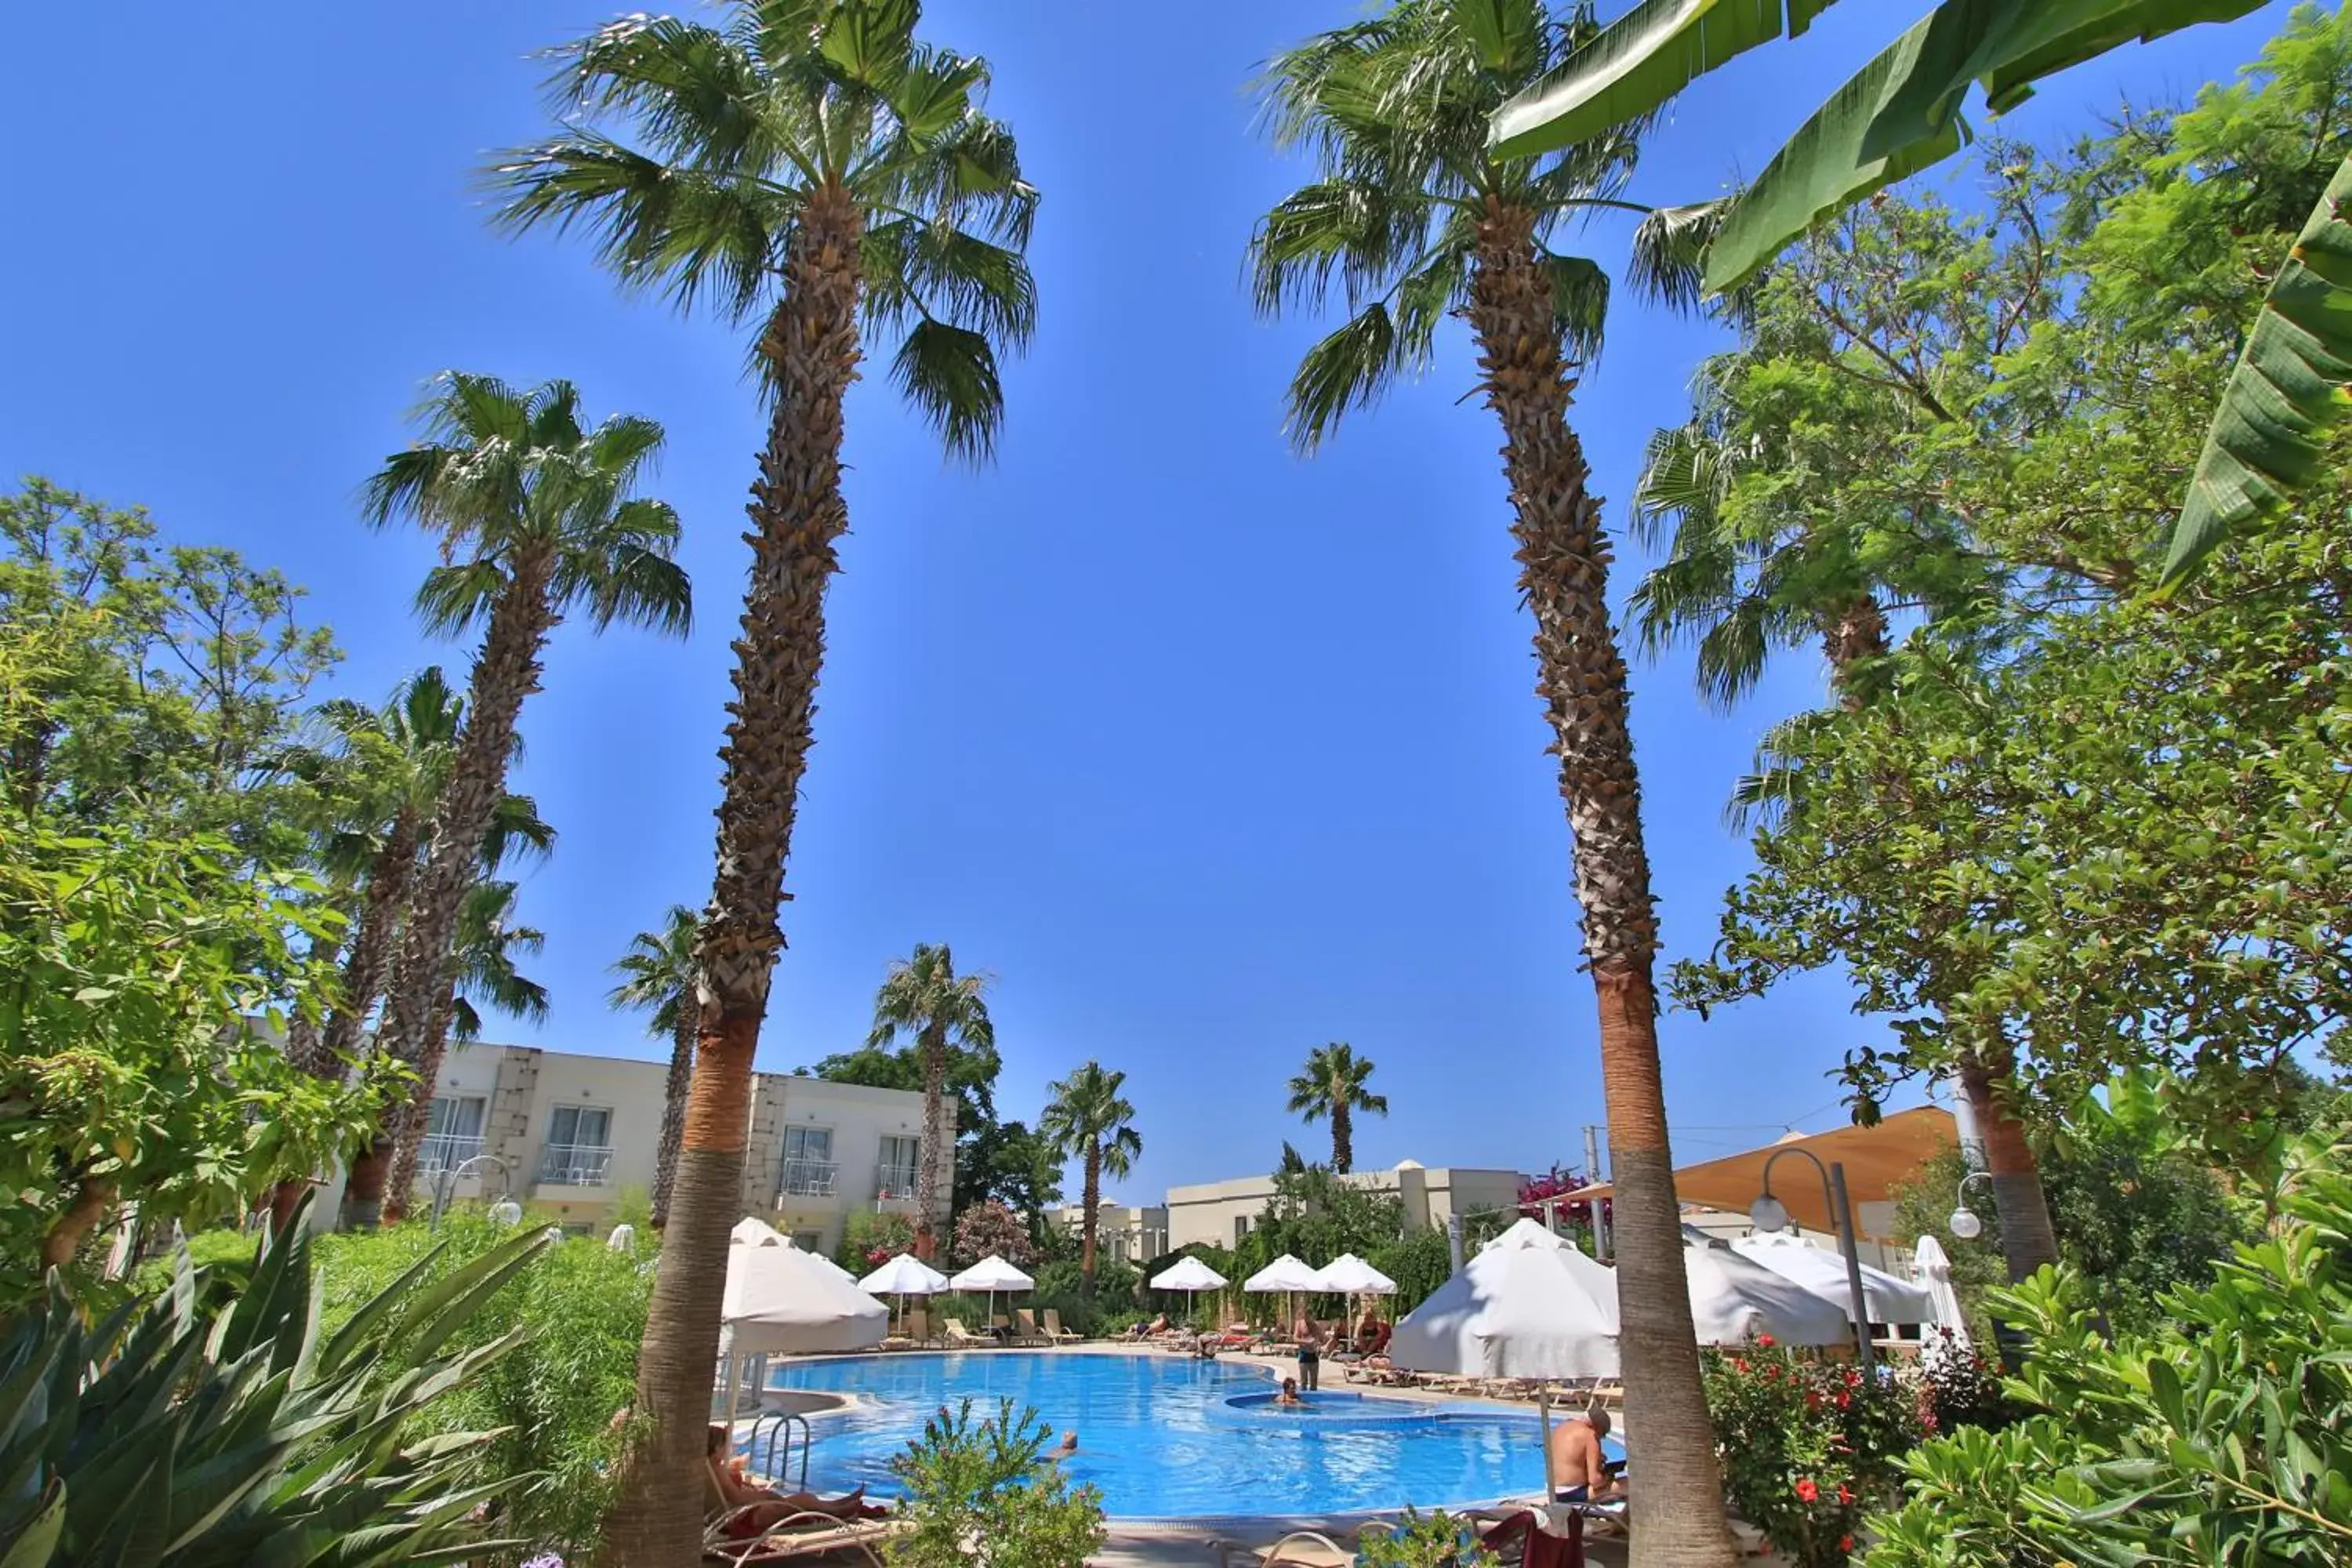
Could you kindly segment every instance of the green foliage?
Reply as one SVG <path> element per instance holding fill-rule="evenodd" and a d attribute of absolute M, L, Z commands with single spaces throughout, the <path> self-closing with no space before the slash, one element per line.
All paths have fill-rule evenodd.
<path fill-rule="evenodd" d="M 1048 1306 L 1060 1311 L 1065 1327 L 1077 1333 L 1091 1335 L 1105 1332 L 1133 1318 L 1144 1295 L 1142 1271 L 1108 1257 L 1098 1257 L 1096 1277 L 1089 1287 L 1076 1258 L 1044 1263 L 1034 1271 L 1038 1288 L 1022 1303 L 1040 1312 Z"/>
<path fill-rule="evenodd" d="M 2177 1287 L 2206 1284 L 2236 1243 L 2252 1238 L 2255 1227 L 2194 1147 L 2183 1146 L 2180 1121 L 2145 1078 L 2119 1078 L 2066 1111 L 2039 1154 L 2041 1179 L 2063 1258 L 2083 1273 L 2085 1289 L 2116 1329 L 2148 1329 L 2162 1300 Z M 1952 1260 L 1954 1285 L 1983 1332 L 1979 1305 L 1984 1289 L 2006 1282 L 1998 1215 L 1981 1183 L 1969 1187 L 1966 1202 L 1985 1226 L 1979 1238 L 1963 1242 L 1949 1236 L 1948 1225 L 1967 1165 L 1959 1150 L 1941 1151 L 1896 1190 L 1894 1236 L 1906 1247 L 1924 1235 L 1936 1235 Z"/>
<path fill-rule="evenodd" d="M 0 1273 L 19 1289 L 37 1286 L 43 1246 L 68 1258 L 121 1200 L 136 1199 L 148 1224 L 205 1226 L 238 1214 L 273 1181 L 309 1173 L 364 1120 L 386 1083 L 381 1071 L 347 1085 L 324 1083 L 296 1071 L 268 1034 L 284 1026 L 289 1005 L 315 1010 L 325 975 L 294 943 L 297 933 L 332 929 L 301 902 L 314 887 L 297 874 L 252 871 L 226 841 L 125 827 L 67 831 L 0 801 Z"/>
<path fill-rule="evenodd" d="M 1361 1255 L 1371 1266 L 1396 1282 L 1397 1290 L 1389 1306 L 1397 1316 L 1412 1310 L 1450 1279 L 1453 1271 L 1449 1239 L 1444 1230 L 1430 1226 Z"/>
<path fill-rule="evenodd" d="M 1108 1539 L 1099 1493 L 1091 1486 L 1072 1487 L 1056 1465 L 1044 1457 L 1054 1436 L 1031 1409 L 1017 1413 L 1010 1399 L 1002 1403 L 996 1415 L 975 1423 L 969 1397 L 951 1411 L 943 1407 L 927 1421 L 922 1435 L 890 1463 L 903 1490 L 898 1515 L 911 1527 L 885 1548 L 892 1568 L 960 1568 L 971 1563 L 988 1568 L 1079 1568 Z"/>
<path fill-rule="evenodd" d="M 1424 1514 L 1409 1505 L 1396 1521 L 1384 1521 L 1362 1532 L 1358 1561 L 1364 1568 L 1494 1568 L 1496 1556 L 1477 1545 L 1478 1525 L 1475 1518 L 1451 1515 L 1440 1509 Z"/>
<path fill-rule="evenodd" d="M 129 1289 L 133 1299 L 151 1301 L 167 1294 L 173 1287 L 184 1254 L 187 1266 L 194 1268 L 200 1308 L 207 1312 L 248 1289 L 257 1251 L 256 1236 L 235 1228 L 197 1229 L 169 1253 L 147 1260 L 132 1275 Z"/>
<path fill-rule="evenodd" d="M 88 1322 L 61 1287 L 0 1323 L 0 1473 L 12 1479 L 0 1502 L 0 1535 L 10 1568 L 374 1568 L 493 1552 L 505 1543 L 482 1540 L 473 1514 L 534 1479 L 491 1459 L 488 1436 L 447 1420 L 452 1391 L 496 1372 L 518 1338 L 477 1332 L 478 1317 L 545 1242 L 536 1236 L 511 1239 L 435 1277 L 400 1277 L 333 1329 L 316 1317 L 307 1213 L 262 1245 L 243 1289 L 217 1307 L 199 1309 L 202 1284 L 184 1258 L 161 1298 Z"/>
<path fill-rule="evenodd" d="M 533 1478 L 502 1501 L 499 1528 L 525 1548 L 574 1554 L 594 1546 L 622 1438 L 614 1417 L 631 1404 L 653 1279 L 643 1258 L 588 1237 L 547 1245 L 450 1340 L 458 1350 L 516 1334 L 519 1345 L 437 1402 L 420 1425 L 424 1432 L 488 1431 L 487 1457 L 498 1472 Z M 323 1237 L 318 1244 L 323 1286 L 321 1321 L 329 1332 L 352 1319 L 384 1284 L 418 1269 L 426 1287 L 509 1245 L 507 1233 L 473 1207 L 451 1210 L 437 1238 L 414 1221 L 378 1231 Z"/>
<path fill-rule="evenodd" d="M 1063 1201 L 1063 1162 L 1048 1140 L 1018 1121 L 998 1122 L 992 1117 L 975 1123 L 959 1118 L 954 1202 L 958 1210 L 975 1203 L 997 1201 L 1024 1219 L 1042 1255 L 1065 1237 L 1045 1221 L 1045 1211 Z"/>
<path fill-rule="evenodd" d="M 1944 0 L 1832 95 L 1728 205 L 1721 237 L 1707 256 L 1706 287 L 1717 291 L 1733 289 L 1814 222 L 1957 152 L 1968 137 L 1958 109 L 1973 81 L 1996 114 L 2030 96 L 2037 80 L 2132 40 L 2152 38 L 2200 22 L 2227 20 L 2253 10 L 2261 0 L 2009 0 L 1996 5 Z M 1799 35 L 1832 0 L 1786 1 L 1722 0 L 1648 0 L 1622 16 L 1543 80 L 1527 89 L 1493 116 L 1493 135 L 1504 153 L 1528 155 L 1587 141 L 1654 114 L 1696 77 L 1781 34 Z"/>
<path fill-rule="evenodd" d="M 1853 1365 L 1799 1357 L 1765 1336 L 1738 1350 L 1705 1352 L 1704 1376 L 1709 1413 L 1722 1443 L 1726 1500 L 1779 1551 L 1806 1568 L 1841 1568 L 1852 1553 L 1856 1529 L 1867 1507 L 1892 1495 L 1900 1459 L 1919 1437 L 1916 1395 L 1889 1380 L 1867 1378 Z"/>
<path fill-rule="evenodd" d="M 901 1213 L 859 1210 L 852 1211 L 845 1220 L 842 1240 L 835 1253 L 835 1261 L 856 1275 L 863 1276 L 894 1258 L 912 1249 L 915 1230 L 910 1217 Z"/>
<path fill-rule="evenodd" d="M 968 1206 L 956 1219 L 950 1257 L 958 1267 L 972 1265 L 993 1253 L 1017 1268 L 1026 1268 L 1036 1258 L 1027 1226 L 1001 1204 L 991 1202 Z"/>
<path fill-rule="evenodd" d="M 2344 1352 L 2345 1325 L 2352 1321 L 2352 1145 L 2324 1136 L 2305 1144 L 2281 1200 L 2284 1222 L 2269 1238 L 2241 1246 L 2210 1287 L 2174 1293 L 2155 1332 L 2108 1342 L 2100 1336 L 2078 1273 L 2053 1268 L 1995 1298 L 1995 1309 L 2031 1338 L 2021 1374 L 2008 1386 L 2035 1414 L 2001 1432 L 1966 1429 L 1925 1444 L 1908 1460 L 1908 1493 L 1902 1506 L 1872 1521 L 1871 1568 L 2008 1568 L 2011 1564 L 2334 1564 L 2352 1544 L 2352 1364 Z"/>
<path fill-rule="evenodd" d="M 1258 1219 L 1233 1248 L 1234 1279 L 1245 1278 L 1286 1253 L 1318 1266 L 1349 1251 L 1367 1258 L 1401 1240 L 1404 1235 L 1404 1205 L 1395 1194 L 1373 1192 L 1341 1179 L 1324 1166 L 1309 1165 L 1297 1172 L 1276 1172 L 1273 1178 L 1273 1194 Z"/>

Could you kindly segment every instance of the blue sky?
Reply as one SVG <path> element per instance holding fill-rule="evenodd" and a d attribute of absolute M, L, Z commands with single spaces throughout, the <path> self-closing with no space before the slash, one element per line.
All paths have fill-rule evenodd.
<path fill-rule="evenodd" d="M 1358 1131 L 1358 1161 L 1546 1167 L 1601 1117 L 1592 1001 L 1577 958 L 1563 822 L 1515 597 L 1495 431 L 1457 333 L 1436 371 L 1303 461 L 1280 438 L 1279 395 L 1316 322 L 1253 319 L 1241 259 L 1253 218 L 1306 174 L 1255 135 L 1248 77 L 1279 46 L 1358 14 L 1350 0 L 1222 0 L 1190 7 L 931 0 L 925 36 L 985 55 L 1044 205 L 1032 253 L 1044 311 L 1036 345 L 1006 376 L 1011 416 L 994 467 L 950 469 L 876 373 L 852 395 L 846 545 L 762 1067 L 786 1069 L 858 1041 L 887 962 L 929 940 L 994 977 L 1005 1115 L 1034 1116 L 1047 1081 L 1090 1057 L 1127 1071 L 1147 1149 L 1129 1192 L 1266 1169 L 1284 1138 L 1321 1145 L 1282 1111 L 1283 1083 L 1313 1045 L 1343 1038 L 1374 1058 L 1395 1113 Z M 654 416 L 672 437 L 655 489 L 683 513 L 700 616 L 690 641 L 560 633 L 519 776 L 563 837 L 525 891 L 555 1010 L 546 1027 L 493 1036 L 626 1056 L 660 1049 L 603 1004 L 606 964 L 669 903 L 708 897 L 718 733 L 743 568 L 740 507 L 761 429 L 737 331 L 617 294 L 580 244 L 492 236 L 471 170 L 544 126 L 532 50 L 583 34 L 613 12 L 578 0 L 317 5 L 249 0 L 232 7 L 49 5 L 15 18 L 11 90 L 0 99 L 16 240 L 0 250 L 10 375 L 0 385 L 0 466 L 150 508 L 173 537 L 233 545 L 300 581 L 348 653 L 338 689 L 374 698 L 418 665 L 467 653 L 424 643 L 407 608 L 430 548 L 356 523 L 354 489 L 398 445 L 422 383 L 445 367 L 579 383 L 590 409 Z M 1719 812 L 1764 728 L 1820 695 L 1813 660 L 1793 656 L 1736 716 L 1704 711 L 1679 659 L 1635 669 L 1634 722 L 1669 957 L 1711 942 L 1720 891 L 1748 863 Z M 1827 975 L 1702 1022 L 1669 1016 L 1662 1032 L 1677 1154 L 1696 1159 L 1842 1120 L 1827 1071 L 1875 1031 Z M 1696 200 L 1760 158 L 1917 5 L 1839 6 L 1800 44 L 1764 51 L 1701 84 L 1656 137 L 1634 195 Z M 1647 433 L 1675 419 L 1711 330 L 1624 300 L 1576 414 L 1616 525 Z M 2060 137 L 2119 101 L 2179 98 L 2250 58 L 2287 11 L 2282 4 L 2074 71 L 2008 120 L 2014 134 Z M 1612 268 L 1625 233 L 1601 226 L 1591 252 Z"/>

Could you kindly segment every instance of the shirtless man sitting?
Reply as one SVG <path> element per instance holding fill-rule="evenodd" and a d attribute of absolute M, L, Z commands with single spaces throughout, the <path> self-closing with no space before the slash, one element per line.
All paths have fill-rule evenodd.
<path fill-rule="evenodd" d="M 1605 1410 L 1596 1409 L 1569 1418 L 1552 1429 L 1549 1440 L 1550 1472 L 1556 1501 L 1575 1503 L 1598 1500 L 1609 1496 L 1616 1483 L 1609 1470 L 1601 1440 L 1610 1431 L 1610 1418 Z"/>
<path fill-rule="evenodd" d="M 711 1514 L 727 1514 L 726 1534 L 738 1539 L 755 1538 L 797 1514 L 817 1513 L 845 1521 L 882 1518 L 887 1510 L 864 1502 L 864 1487 L 837 1499 L 823 1500 L 809 1492 L 782 1493 L 750 1481 L 744 1474 L 745 1456 L 729 1454 L 731 1429 L 722 1422 L 709 1425 L 706 1453 L 706 1502 Z"/>

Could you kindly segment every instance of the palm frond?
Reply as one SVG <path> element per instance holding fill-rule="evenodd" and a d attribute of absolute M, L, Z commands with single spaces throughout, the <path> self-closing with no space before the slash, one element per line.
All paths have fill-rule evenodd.
<path fill-rule="evenodd" d="M 457 636 L 468 630 L 478 619 L 486 617 L 509 580 L 498 560 L 484 557 L 431 568 L 416 594 L 414 605 L 428 633 L 438 636 Z"/>
<path fill-rule="evenodd" d="M 1707 248 L 1722 226 L 1727 203 L 1719 200 L 1654 209 L 1637 226 L 1633 238 L 1626 279 L 1642 295 L 1678 310 L 1695 309 L 1704 294 L 1703 279 Z"/>
<path fill-rule="evenodd" d="M 939 434 L 950 456 L 977 463 L 991 456 L 1003 416 L 1003 398 L 993 351 L 986 335 L 938 320 L 923 320 L 908 331 L 892 363 L 890 379 L 915 409 Z"/>
<path fill-rule="evenodd" d="M 1598 360 L 1603 341 L 1612 285 L 1606 273 L 1589 258 L 1545 253 L 1540 260 L 1549 275 L 1554 314 L 1567 357 L 1588 365 Z"/>
<path fill-rule="evenodd" d="M 674 17 L 638 15 L 614 21 L 576 45 L 551 52 L 560 66 L 550 84 L 559 115 L 620 113 L 629 116 L 666 161 L 684 162 L 714 173 L 761 169 L 772 156 L 772 125 L 761 113 L 777 101 L 756 60 L 737 37 Z"/>
<path fill-rule="evenodd" d="M 1338 178 L 1314 182 L 1283 199 L 1261 219 L 1250 245 L 1254 299 L 1260 312 L 1270 316 L 1295 306 L 1321 309 L 1336 279 L 1350 300 L 1385 284 L 1400 266 L 1419 255 L 1428 224 L 1429 205 L 1410 193 L 1399 193 L 1361 179 Z"/>
<path fill-rule="evenodd" d="M 892 219 L 869 227 L 861 243 L 861 266 L 866 282 L 865 307 L 870 324 L 887 331 L 914 317 L 933 317 L 974 330 L 1013 349 L 1024 349 L 1034 333 L 1036 317 L 1035 282 L 1022 254 L 950 226 L 908 218 Z"/>
<path fill-rule="evenodd" d="M 1324 338 L 1306 353 L 1289 388 L 1286 431 L 1295 448 L 1310 453 L 1328 437 L 1345 413 L 1376 405 L 1399 366 L 1400 338 L 1386 303 L 1376 301 L 1361 310 L 1345 325 Z"/>
<path fill-rule="evenodd" d="M 552 853 L 558 836 L 557 830 L 541 816 L 534 798 L 526 795 L 506 794 L 493 806 L 491 818 L 481 847 L 480 863 L 485 872 L 493 873 L 520 859 L 542 860 Z"/>

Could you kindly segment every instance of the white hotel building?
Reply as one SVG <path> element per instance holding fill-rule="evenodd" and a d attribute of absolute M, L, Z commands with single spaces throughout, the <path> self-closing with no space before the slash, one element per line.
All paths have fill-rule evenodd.
<path fill-rule="evenodd" d="M 478 1043 L 451 1047 L 440 1069 L 420 1159 L 414 1208 L 422 1213 L 443 1189 L 451 1200 L 513 1198 L 574 1229 L 602 1229 L 625 1189 L 649 1193 L 655 1175 L 667 1063 Z M 756 1075 L 742 1195 L 743 1213 L 763 1218 L 806 1247 L 830 1251 L 839 1243 L 847 1215 L 864 1209 L 915 1215 L 921 1148 L 921 1094 L 765 1072 Z M 952 1182 L 953 1100 L 947 1105 L 950 1137 L 940 1154 L 936 1189 L 942 1224 Z M 314 1223 L 331 1226 L 341 1196 L 339 1172 L 313 1208 Z"/>

